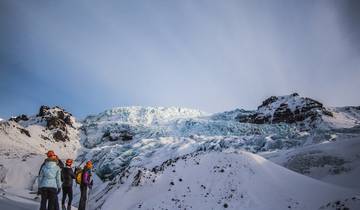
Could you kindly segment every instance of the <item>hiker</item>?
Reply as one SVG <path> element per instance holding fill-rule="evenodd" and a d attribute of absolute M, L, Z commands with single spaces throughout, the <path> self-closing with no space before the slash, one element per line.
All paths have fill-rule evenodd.
<path fill-rule="evenodd" d="M 56 204 L 57 198 L 57 194 L 60 192 L 61 188 L 61 174 L 60 169 L 57 162 L 58 162 L 55 154 L 54 151 L 50 150 L 45 154 L 47 154 L 47 158 L 41 167 L 39 172 L 38 183 L 38 188 L 41 195 L 41 201 L 40 210 L 55 210 L 59 209 L 59 206 L 57 202 Z"/>
<path fill-rule="evenodd" d="M 60 168 L 60 169 L 64 168 L 64 164 L 58 156 L 56 154 L 56 157 L 58 161 L 58 165 Z"/>
<path fill-rule="evenodd" d="M 57 164 L 60 169 L 60 174 L 61 172 L 61 171 L 64 167 L 64 164 L 61 160 L 57 155 L 55 155 L 56 161 L 57 159 Z M 59 210 L 59 204 L 58 195 L 56 195 L 55 198 L 55 210 Z M 59 190 L 57 194 L 61 193 L 60 192 Z"/>
<path fill-rule="evenodd" d="M 91 189 L 93 184 L 92 177 L 91 179 L 92 173 L 91 175 L 91 170 L 93 167 L 92 162 L 88 160 L 84 167 L 81 174 L 80 191 L 81 195 L 80 197 L 79 206 L 78 210 L 85 210 L 86 206 L 87 196 L 87 188 Z"/>
<path fill-rule="evenodd" d="M 73 169 L 71 168 L 73 161 L 72 159 L 67 159 L 65 163 L 65 167 L 62 168 L 61 173 L 62 188 L 63 193 L 62 196 L 62 210 L 71 210 L 71 205 L 73 197 L 73 188 L 72 190 L 73 183 L 73 179 L 75 179 L 75 175 Z M 65 203 L 66 197 L 68 197 L 68 201 L 67 208 L 65 208 Z"/>

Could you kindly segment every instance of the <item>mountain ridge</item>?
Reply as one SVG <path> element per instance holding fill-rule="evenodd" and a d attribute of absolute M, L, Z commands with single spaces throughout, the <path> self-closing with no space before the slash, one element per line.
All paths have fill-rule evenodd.
<path fill-rule="evenodd" d="M 319 102 L 294 94 L 285 96 L 271 97 L 262 102 L 257 110 L 238 109 L 212 114 L 192 109 L 177 107 L 143 107 L 137 106 L 112 108 L 94 115 L 90 115 L 83 120 L 78 120 L 70 113 L 59 107 L 41 106 L 37 114 L 29 116 L 22 115 L 0 122 L 0 181 L 0 188 L 9 193 L 22 194 L 36 190 L 36 169 L 40 164 L 46 150 L 52 149 L 61 157 L 75 157 L 78 163 L 89 159 L 93 160 L 97 176 L 93 193 L 90 199 L 91 208 L 105 207 L 109 209 L 113 205 L 117 205 L 118 200 L 110 199 L 116 194 L 123 193 L 123 182 L 128 182 L 126 189 L 138 193 L 129 204 L 129 209 L 148 206 L 178 209 L 178 204 L 182 207 L 195 206 L 194 202 L 184 201 L 183 194 L 176 194 L 177 198 L 170 199 L 172 191 L 160 191 L 169 200 L 159 203 L 155 200 L 147 204 L 148 200 L 140 202 L 141 192 L 147 188 L 154 190 L 160 190 L 159 186 L 148 183 L 147 187 L 135 186 L 139 179 L 138 170 L 145 175 L 157 176 L 152 170 L 157 171 L 163 164 L 178 165 L 172 160 L 180 160 L 184 157 L 196 154 L 208 155 L 215 154 L 225 155 L 217 160 L 236 154 L 240 151 L 244 154 L 254 153 L 251 159 L 258 160 L 262 156 L 280 165 L 270 170 L 285 172 L 291 170 L 330 184 L 346 187 L 350 184 L 342 182 L 347 179 L 351 180 L 360 175 L 360 162 L 356 157 L 356 149 L 360 147 L 360 107 L 325 107 Z M 303 192 L 291 198 L 302 200 L 298 206 L 295 202 L 282 201 L 281 207 L 271 202 L 267 203 L 278 209 L 286 208 L 288 204 L 293 208 L 308 209 L 306 196 Z M 211 205 L 221 208 L 235 209 L 244 206 L 244 202 L 224 200 L 223 196 L 219 194 Z M 329 195 L 323 202 L 310 202 L 312 207 L 327 209 L 338 207 L 335 198 Z M 360 202 L 349 197 L 358 187 L 344 190 L 348 196 L 341 197 L 340 203 L 345 207 L 358 206 Z M 22 167 L 31 175 L 19 183 L 15 180 L 20 178 L 16 173 L 16 167 Z M 263 209 L 262 204 L 250 198 L 246 200 L 249 209 Z M 250 121 L 259 116 L 269 119 L 259 123 Z M 331 153 L 331 148 L 341 148 L 338 153 Z M 202 172 L 195 162 L 194 171 Z M 223 193 L 231 195 L 231 189 L 226 189 Z M 274 116 L 281 117 L 281 121 L 274 121 Z M 273 199 L 282 199 L 282 197 L 273 197 Z M 295 115 L 306 113 L 301 117 Z M 193 195 L 199 199 L 200 194 Z M 209 177 L 213 177 L 212 173 L 208 173 Z M 350 147 L 354 152 L 348 152 Z M 244 123 L 241 119 L 247 119 Z M 130 195 L 121 194 L 125 197 Z M 305 166 L 310 161 L 314 161 Z M 191 193 L 186 195 L 191 197 Z M 324 177 L 325 172 L 328 176 Z"/>

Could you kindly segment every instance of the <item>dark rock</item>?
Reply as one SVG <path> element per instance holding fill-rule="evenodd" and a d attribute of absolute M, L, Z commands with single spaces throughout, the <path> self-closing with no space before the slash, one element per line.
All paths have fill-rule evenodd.
<path fill-rule="evenodd" d="M 60 129 L 64 131 L 66 130 L 66 125 L 64 121 L 56 117 L 52 116 L 53 117 L 50 117 L 46 119 L 47 123 L 47 128 L 51 130 L 54 129 Z"/>
<path fill-rule="evenodd" d="M 61 130 L 57 130 L 57 131 L 53 133 L 53 138 L 57 141 L 63 141 L 61 142 L 69 141 L 69 138 L 65 132 Z"/>
<path fill-rule="evenodd" d="M 46 115 L 48 111 L 48 110 L 51 108 L 45 105 L 42 105 L 40 108 L 39 112 L 37 116 L 41 117 Z"/>
<path fill-rule="evenodd" d="M 72 115 L 61 108 L 57 106 L 51 108 L 47 106 L 43 105 L 42 107 L 41 105 L 39 112 L 37 116 L 40 117 L 41 117 L 46 120 L 48 125 L 56 126 L 54 127 L 63 129 L 62 127 L 66 124 L 70 126 L 74 125 L 73 124 L 71 117 Z M 56 127 L 59 126 L 61 127 Z"/>
<path fill-rule="evenodd" d="M 255 113 L 247 115 L 242 114 L 234 118 L 240 122 L 247 123 L 261 124 L 270 123 L 294 123 L 301 122 L 308 119 L 312 122 L 320 118 L 322 114 L 329 116 L 333 116 L 332 112 L 326 110 L 322 103 L 312 99 L 304 97 L 299 97 L 298 93 L 294 93 L 288 96 L 289 100 L 296 97 L 296 100 L 302 102 L 294 108 L 292 107 L 290 108 L 288 103 L 291 102 L 286 101 L 284 97 L 280 97 L 272 96 L 262 102 L 258 109 Z M 277 106 L 279 100 L 283 100 L 281 104 Z M 271 110 L 273 106 L 275 110 Z M 273 113 L 273 115 L 267 114 L 269 113 Z"/>
<path fill-rule="evenodd" d="M 67 115 L 64 119 L 64 122 L 69 125 L 72 126 L 73 124 L 72 120 L 71 119 L 71 115 Z"/>
<path fill-rule="evenodd" d="M 24 134 L 29 137 L 31 137 L 31 136 L 29 131 L 23 128 L 18 128 L 20 132 L 20 133 Z"/>
<path fill-rule="evenodd" d="M 58 111 L 57 113 L 57 117 L 62 120 L 66 119 L 65 118 L 65 113 L 62 111 Z"/>
<path fill-rule="evenodd" d="M 22 114 L 22 115 L 18 115 L 20 116 L 10 118 L 9 121 L 19 122 L 20 121 L 26 121 L 30 119 L 26 116 L 28 115 Z"/>
<path fill-rule="evenodd" d="M 325 109 L 323 109 L 322 112 L 324 114 L 331 117 L 335 117 L 334 116 L 332 112 Z"/>
<path fill-rule="evenodd" d="M 105 131 L 105 132 L 102 137 L 104 139 L 106 139 L 110 141 L 116 141 L 120 140 L 124 141 L 128 141 L 133 139 L 133 134 L 126 130 L 122 130 L 120 131 L 112 131 L 114 132 L 109 131 Z"/>
<path fill-rule="evenodd" d="M 143 172 L 140 170 L 139 169 L 137 173 L 134 177 L 134 179 L 132 183 L 132 186 L 139 186 L 141 181 L 141 176 L 142 178 Z"/>
<path fill-rule="evenodd" d="M 262 107 L 266 106 L 278 100 L 278 97 L 274 96 L 272 96 L 270 97 L 262 102 L 262 103 L 258 108 L 258 109 Z"/>

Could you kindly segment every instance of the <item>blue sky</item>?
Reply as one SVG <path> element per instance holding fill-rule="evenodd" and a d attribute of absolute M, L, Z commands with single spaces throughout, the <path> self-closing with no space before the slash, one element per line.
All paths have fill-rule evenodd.
<path fill-rule="evenodd" d="M 359 2 L 355 1 L 219 1 L 212 0 L 202 1 L 183 0 L 179 1 L 73 1 L 36 1 L 2 0 L 0 4 L 0 117 L 4 118 L 22 113 L 34 114 L 42 104 L 62 106 L 80 118 L 112 107 L 136 105 L 147 106 L 180 106 L 216 112 L 238 108 L 255 109 L 267 96 L 288 94 L 294 92 L 317 99 L 330 106 L 360 105 L 358 93 L 360 86 L 360 29 Z"/>

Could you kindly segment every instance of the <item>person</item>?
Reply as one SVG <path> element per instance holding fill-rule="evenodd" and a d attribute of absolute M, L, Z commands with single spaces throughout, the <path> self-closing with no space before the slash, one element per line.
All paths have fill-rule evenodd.
<path fill-rule="evenodd" d="M 64 164 L 61 160 L 57 155 L 55 155 L 56 161 L 57 159 L 57 164 L 60 169 L 60 173 L 61 171 L 64 167 Z M 57 195 L 55 197 L 55 210 L 59 210 L 59 205 L 58 194 L 61 192 L 59 191 Z"/>
<path fill-rule="evenodd" d="M 65 167 L 62 168 L 61 172 L 62 188 L 63 195 L 62 198 L 62 210 L 71 210 L 71 205 L 73 197 L 73 188 L 72 190 L 73 183 L 73 179 L 75 179 L 75 175 L 73 169 L 71 168 L 73 161 L 72 159 L 67 159 L 65 163 Z M 67 196 L 68 198 L 67 208 L 65 208 L 65 202 Z"/>
<path fill-rule="evenodd" d="M 58 156 L 56 154 L 56 157 L 58 161 L 58 165 L 60 168 L 61 169 L 65 167 L 64 164 Z"/>
<path fill-rule="evenodd" d="M 80 187 L 80 194 L 81 192 L 79 206 L 78 210 L 85 210 L 86 206 L 87 194 L 87 188 L 91 189 L 92 187 L 93 182 L 91 176 L 92 178 L 91 170 L 93 167 L 93 165 L 91 161 L 87 161 L 83 169 L 82 174 L 81 182 Z"/>
<path fill-rule="evenodd" d="M 61 174 L 60 169 L 58 165 L 56 156 L 54 152 L 55 151 L 50 150 L 45 154 L 47 154 L 47 158 L 44 163 L 41 167 L 39 172 L 38 183 L 38 188 L 41 195 L 41 197 L 40 210 L 54 210 L 58 209 L 58 203 L 56 203 L 57 198 L 56 200 L 57 195 L 60 191 L 61 185 Z"/>

